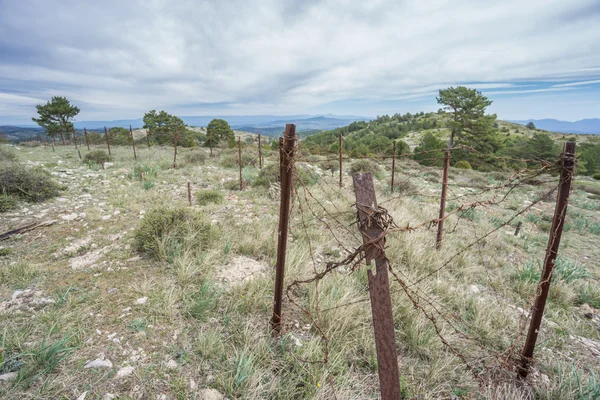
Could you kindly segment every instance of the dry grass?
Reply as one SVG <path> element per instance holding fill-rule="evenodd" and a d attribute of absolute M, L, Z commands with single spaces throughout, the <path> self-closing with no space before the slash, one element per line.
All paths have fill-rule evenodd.
<path fill-rule="evenodd" d="M 3 346 L 14 354 L 43 349 L 42 343 L 58 344 L 57 350 L 73 347 L 49 371 L 27 357 L 28 385 L 10 383 L 0 387 L 0 394 L 6 398 L 76 398 L 85 390 L 90 398 L 103 398 L 107 392 L 126 398 L 197 398 L 202 388 L 214 388 L 230 398 L 268 398 L 361 399 L 378 397 L 378 379 L 365 265 L 352 272 L 347 268 L 330 274 L 316 285 L 302 285 L 291 293 L 295 302 L 312 311 L 310 318 L 286 299 L 284 306 L 285 327 L 283 337 L 272 339 L 268 327 L 271 310 L 277 236 L 278 204 L 261 185 L 250 185 L 243 191 L 223 191 L 224 182 L 237 180 L 237 168 L 222 168 L 218 156 L 172 169 L 172 148 L 138 147 L 138 159 L 155 169 L 154 186 L 145 190 L 141 182 L 130 177 L 135 165 L 128 147 L 112 147 L 114 164 L 105 170 L 82 165 L 72 150 L 57 146 L 56 154 L 38 147 L 21 156 L 45 166 L 60 182 L 71 186 L 62 199 L 32 206 L 30 212 L 17 210 L 24 223 L 46 210 L 44 218 L 60 220 L 56 225 L 9 240 L 12 253 L 0 259 L 0 300 L 9 300 L 14 289 L 36 288 L 57 302 L 35 312 L 2 314 Z M 597 323 L 584 317 L 577 306 L 583 302 L 600 306 L 596 260 L 600 254 L 589 228 L 575 226 L 575 221 L 598 218 L 585 193 L 574 191 L 570 206 L 579 214 L 568 217 L 573 226 L 564 234 L 560 255 L 581 265 L 590 276 L 578 274 L 577 279 L 557 279 L 553 285 L 536 355 L 535 371 L 524 386 L 515 380 L 514 371 L 502 371 L 494 355 L 522 346 L 520 307 L 527 310 L 537 285 L 519 272 L 543 259 L 547 237 L 541 216 L 552 213 L 553 203 L 538 202 L 531 218 L 519 217 L 523 224 L 520 236 L 513 236 L 516 220 L 449 261 L 454 253 L 499 226 L 539 195 L 534 186 L 524 186 L 514 191 L 502 205 L 477 210 L 477 218 L 448 219 L 442 251 L 434 250 L 435 229 L 389 234 L 386 252 L 393 268 L 406 283 L 420 280 L 418 302 L 431 312 L 433 303 L 453 324 L 436 315 L 441 335 L 475 367 L 476 375 L 441 341 L 432 324 L 392 280 L 393 308 L 403 396 L 412 399 L 584 399 L 597 394 L 598 361 L 578 337 L 600 341 Z M 345 173 L 342 190 L 329 170 L 322 170 L 306 189 L 299 183 L 294 197 L 287 262 L 286 283 L 310 277 L 328 261 L 341 260 L 361 242 L 356 229 L 351 177 Z M 399 226 L 414 226 L 437 216 L 440 171 L 403 161 L 397 164 L 397 182 L 407 179 L 411 186 L 400 193 L 389 194 L 390 165 L 385 164 L 376 185 L 378 199 Z M 177 252 L 164 241 L 157 241 L 158 259 L 136 252 L 134 230 L 154 209 L 179 208 L 204 214 L 203 221 L 218 229 L 220 237 L 198 251 L 193 246 L 195 232 L 184 230 Z M 267 266 L 263 273 L 233 286 L 215 278 L 238 256 L 248 257 Z M 451 197 L 476 192 L 462 186 L 485 186 L 503 177 L 462 170 L 451 171 Z M 221 191 L 223 203 L 187 206 L 187 181 L 196 189 Z M 83 365 L 101 354 L 112 361 L 113 369 L 83 369 Z M 98 252 L 97 259 L 79 270 L 69 266 L 75 257 L 87 257 Z M 118 369 L 131 365 L 135 373 L 123 379 L 114 377 Z M 0 214 L 0 224 L 14 227 L 16 215 Z M 89 243 L 72 252 L 62 251 L 71 244 L 90 237 Z M 70 222 L 60 217 L 73 213 L 86 215 Z M 247 181 L 259 176 L 258 170 L 247 168 Z M 277 153 L 271 153 L 265 165 L 276 163 Z M 176 370 L 165 367 L 170 359 L 177 363 Z M 328 349 L 328 365 L 321 363 Z"/>

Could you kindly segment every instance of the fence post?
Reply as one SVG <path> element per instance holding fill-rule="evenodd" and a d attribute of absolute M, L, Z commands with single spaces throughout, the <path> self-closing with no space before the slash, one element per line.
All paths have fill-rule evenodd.
<path fill-rule="evenodd" d="M 519 221 L 515 230 L 514 236 L 518 236 L 519 233 L 522 226 L 522 222 L 520 221 Z"/>
<path fill-rule="evenodd" d="M 370 297 L 378 365 L 381 398 L 397 400 L 401 399 L 394 326 L 393 322 L 391 298 L 389 286 L 388 271 L 388 263 L 384 248 L 385 242 L 384 231 L 376 219 L 379 214 L 372 175 L 368 173 L 357 173 L 352 175 L 356 200 L 358 224 L 363 240 L 366 263 L 370 266 L 374 258 L 376 271 L 375 275 L 370 267 L 367 271 Z"/>
<path fill-rule="evenodd" d="M 238 154 L 239 174 L 239 179 L 240 191 L 244 190 L 243 189 L 242 169 L 241 147 L 241 136 L 238 136 Z"/>
<path fill-rule="evenodd" d="M 149 132 L 147 128 L 146 130 L 147 146 L 150 147 Z"/>
<path fill-rule="evenodd" d="M 190 182 L 187 182 L 187 188 L 188 200 L 189 206 L 192 206 L 191 190 L 191 186 Z"/>
<path fill-rule="evenodd" d="M 554 215 L 547 248 L 545 256 L 543 269 L 538 286 L 537 295 L 532 310 L 531 320 L 527 337 L 525 343 L 518 372 L 519 377 L 523 379 L 527 377 L 532 359 L 537 338 L 540 328 L 552 277 L 553 270 L 557 256 L 568 205 L 568 200 L 575 163 L 575 142 L 568 142 L 564 144 L 564 149 L 561 156 L 562 166 Z"/>
<path fill-rule="evenodd" d="M 173 168 L 177 168 L 176 164 L 177 152 L 178 134 L 178 133 L 176 130 L 174 137 L 174 157 Z"/>
<path fill-rule="evenodd" d="M 55 151 L 55 139 L 53 135 L 52 138 L 52 143 L 51 141 L 52 145 L 52 149 L 54 153 Z"/>
<path fill-rule="evenodd" d="M 394 189 L 395 169 L 396 155 L 396 141 L 393 141 L 393 149 L 392 164 L 392 168 L 391 185 L 390 190 L 393 195 Z"/>
<path fill-rule="evenodd" d="M 293 159 L 297 140 L 295 132 L 296 126 L 293 124 L 287 124 L 285 129 L 284 138 L 280 140 L 280 154 L 281 192 L 280 209 L 278 231 L 278 241 L 276 270 L 273 313 L 271 321 L 271 325 L 274 333 L 280 333 L 282 321 L 282 300 L 285 268 L 286 250 L 289 221 L 290 203 L 293 181 L 293 177 L 294 163 Z"/>
<path fill-rule="evenodd" d="M 62 130 L 61 128 L 60 133 L 61 139 L 63 146 L 66 145 L 64 137 Z"/>
<path fill-rule="evenodd" d="M 213 155 L 212 137 L 212 130 L 210 131 L 208 131 L 209 139 L 210 153 L 210 157 L 214 156 Z"/>
<path fill-rule="evenodd" d="M 75 147 L 78 151 L 78 147 L 77 142 L 75 129 L 73 127 L 72 136 L 73 134 L 73 139 L 75 146 Z"/>
<path fill-rule="evenodd" d="M 110 147 L 109 140 L 107 132 L 106 126 L 104 126 L 104 129 L 106 141 L 109 155 L 111 155 L 111 152 Z"/>
<path fill-rule="evenodd" d="M 135 146 L 135 142 L 132 130 L 132 126 L 130 124 L 130 132 L 132 143 L 133 150 L 134 156 L 134 160 L 138 161 L 137 160 L 137 158 Z"/>
<path fill-rule="evenodd" d="M 86 128 L 84 126 L 84 133 L 86 141 L 86 144 L 89 152 L 90 149 L 88 136 Z"/>
<path fill-rule="evenodd" d="M 259 168 L 262 169 L 262 157 L 261 140 L 261 134 L 258 134 L 258 143 L 259 161 Z"/>
<path fill-rule="evenodd" d="M 340 134 L 339 139 L 339 186 L 342 187 L 342 159 L 343 153 L 342 144 L 343 140 L 342 138 L 342 134 Z"/>
<path fill-rule="evenodd" d="M 82 158 L 81 153 L 79 149 L 77 149 L 78 151 L 79 158 L 81 161 Z"/>
<path fill-rule="evenodd" d="M 444 160 L 443 173 L 442 190 L 440 202 L 440 207 L 438 225 L 437 235 L 436 242 L 436 249 L 440 249 L 442 244 L 443 232 L 444 221 L 446 202 L 447 189 L 448 183 L 448 177 L 450 164 L 450 160 L 451 154 L 448 148 L 445 153 Z"/>

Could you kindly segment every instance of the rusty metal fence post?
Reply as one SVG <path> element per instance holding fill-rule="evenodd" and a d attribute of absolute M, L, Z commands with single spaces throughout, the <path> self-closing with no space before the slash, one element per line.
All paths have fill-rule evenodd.
<path fill-rule="evenodd" d="M 136 153 L 135 142 L 132 130 L 132 126 L 130 124 L 130 134 L 132 143 L 134 158 L 137 162 L 137 157 Z"/>
<path fill-rule="evenodd" d="M 395 172 L 396 152 L 396 141 L 393 141 L 393 154 L 392 159 L 391 184 L 390 191 L 393 195 L 394 189 Z"/>
<path fill-rule="evenodd" d="M 241 138 L 242 137 L 238 136 L 238 154 L 239 174 L 239 179 L 240 191 L 244 190 L 243 189 L 242 166 L 241 147 Z"/>
<path fill-rule="evenodd" d="M 280 152 L 281 194 L 280 209 L 278 231 L 278 240 L 276 270 L 273 312 L 271 323 L 272 329 L 274 333 L 280 333 L 282 321 L 282 301 L 284 282 L 286 251 L 289 222 L 290 203 L 293 181 L 294 160 L 293 159 L 297 140 L 295 132 L 296 126 L 293 124 L 287 124 L 285 130 L 284 137 L 281 141 Z"/>
<path fill-rule="evenodd" d="M 444 220 L 446 204 L 446 200 L 448 183 L 448 178 L 450 163 L 450 158 L 451 156 L 449 148 L 445 153 L 443 170 L 442 189 L 440 203 L 440 209 L 439 214 L 437 234 L 436 241 L 436 248 L 440 249 L 442 244 L 443 232 Z"/>
<path fill-rule="evenodd" d="M 528 376 L 530 364 L 532 363 L 535 346 L 540 329 L 545 306 L 550 287 L 553 270 L 557 256 L 568 205 L 568 201 L 575 164 L 575 142 L 566 142 L 561 157 L 562 165 L 554 215 L 547 248 L 545 256 L 543 268 L 538 287 L 537 294 L 532 310 L 531 320 L 527 337 L 524 346 L 518 373 L 519 377 L 523 379 Z"/>
<path fill-rule="evenodd" d="M 86 141 L 86 145 L 88 149 L 88 151 L 90 150 L 89 141 L 89 140 L 86 128 L 84 126 L 84 133 Z"/>
<path fill-rule="evenodd" d="M 385 244 L 384 230 L 378 223 L 377 218 L 379 211 L 376 198 L 372 175 L 368 173 L 357 173 L 352 175 L 356 200 L 358 226 L 363 239 L 365 257 L 367 265 L 371 265 L 372 260 L 375 259 L 375 275 L 370 267 L 367 272 L 377 355 L 381 398 L 387 400 L 401 400 L 399 375 L 396 346 L 388 272 L 388 263 L 384 248 Z"/>
<path fill-rule="evenodd" d="M 514 236 L 518 236 L 518 235 L 520 231 L 522 226 L 522 222 L 520 221 L 519 221 L 515 230 L 514 235 Z"/>
<path fill-rule="evenodd" d="M 258 134 L 258 145 L 259 163 L 259 169 L 262 169 L 263 164 L 262 161 L 262 153 L 261 138 L 261 134 Z"/>
<path fill-rule="evenodd" d="M 343 149 L 343 145 L 342 147 L 343 142 L 343 138 L 342 134 L 340 134 L 339 139 L 339 186 L 342 187 L 342 165 Z"/>
<path fill-rule="evenodd" d="M 178 133 L 176 130 L 174 137 L 174 157 L 173 168 L 177 168 L 176 160 L 177 158 L 177 151 L 178 137 Z"/>
<path fill-rule="evenodd" d="M 107 131 L 106 126 L 104 126 L 105 137 L 106 139 L 107 147 L 109 155 L 111 155 L 111 151 L 110 147 L 108 134 Z"/>
<path fill-rule="evenodd" d="M 187 182 L 187 188 L 188 202 L 189 206 L 192 206 L 191 187 L 191 186 L 190 182 Z"/>

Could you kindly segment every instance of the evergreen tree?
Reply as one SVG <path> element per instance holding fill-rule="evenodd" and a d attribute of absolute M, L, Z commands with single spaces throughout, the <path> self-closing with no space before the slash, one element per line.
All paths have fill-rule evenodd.
<path fill-rule="evenodd" d="M 73 132 L 74 128 L 72 120 L 80 111 L 78 107 L 71 105 L 69 101 L 66 97 L 55 96 L 44 105 L 36 105 L 37 113 L 39 114 L 39 118 L 32 118 L 33 121 L 46 130 L 47 135 L 51 137 L 56 137 L 59 133 L 63 139 L 64 134 L 70 135 Z"/>

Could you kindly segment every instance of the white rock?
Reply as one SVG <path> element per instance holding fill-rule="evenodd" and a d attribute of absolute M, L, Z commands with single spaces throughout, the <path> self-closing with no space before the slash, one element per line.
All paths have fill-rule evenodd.
<path fill-rule="evenodd" d="M 78 218 L 78 214 L 74 213 L 70 214 L 61 216 L 62 219 L 68 221 L 72 221 Z"/>
<path fill-rule="evenodd" d="M 113 212 L 113 216 L 114 214 L 115 216 L 120 214 L 120 212 L 121 211 L 117 210 Z"/>
<path fill-rule="evenodd" d="M 139 298 L 136 300 L 136 304 L 141 305 L 145 304 L 147 302 L 148 298 L 146 297 L 141 297 L 143 298 Z"/>
<path fill-rule="evenodd" d="M 125 313 L 127 312 L 130 312 L 131 311 L 131 307 L 128 307 L 124 309 L 121 311 Z"/>
<path fill-rule="evenodd" d="M 474 293 L 479 293 L 481 290 L 478 286 L 473 284 L 469 286 L 469 290 L 470 292 L 476 294 Z"/>
<path fill-rule="evenodd" d="M 203 400 L 222 400 L 225 398 L 224 397 L 220 392 L 215 389 L 203 389 L 198 392 L 198 399 Z"/>
<path fill-rule="evenodd" d="M 190 388 L 193 392 L 194 391 L 197 389 L 197 383 L 192 379 L 190 379 Z"/>
<path fill-rule="evenodd" d="M 111 215 L 105 215 L 100 218 L 103 220 L 109 220 L 111 217 Z"/>
<path fill-rule="evenodd" d="M 8 382 L 13 380 L 17 378 L 18 374 L 19 373 L 14 372 L 11 372 L 7 373 L 0 375 L 0 382 Z"/>
<path fill-rule="evenodd" d="M 132 374 L 135 368 L 132 366 L 128 366 L 120 368 L 116 375 L 116 378 L 123 378 L 128 376 Z"/>
<path fill-rule="evenodd" d="M 85 400 L 85 399 L 87 395 L 87 391 L 83 392 L 77 399 L 78 400 Z"/>
<path fill-rule="evenodd" d="M 167 369 L 174 370 L 178 368 L 178 365 L 176 361 L 172 359 L 165 364 L 165 365 Z"/>
<path fill-rule="evenodd" d="M 116 395 L 115 395 L 111 393 L 106 393 L 103 399 L 104 400 L 112 400 L 116 398 Z"/>
<path fill-rule="evenodd" d="M 112 368 L 113 366 L 112 362 L 109 360 L 95 359 L 97 360 L 89 361 L 86 365 L 85 363 L 84 369 L 95 368 Z"/>

